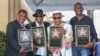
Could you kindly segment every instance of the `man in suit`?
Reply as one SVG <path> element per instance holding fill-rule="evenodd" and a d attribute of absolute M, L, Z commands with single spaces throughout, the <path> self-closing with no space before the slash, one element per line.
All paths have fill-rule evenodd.
<path fill-rule="evenodd" d="M 39 9 L 38 8 L 35 12 L 35 14 L 33 14 L 33 17 L 35 17 L 35 21 L 30 23 L 25 26 L 29 29 L 32 27 L 39 27 L 43 26 L 45 28 L 46 36 L 46 40 L 47 38 L 47 28 L 50 24 L 47 22 L 43 22 L 43 17 L 44 19 L 45 14 L 43 14 L 43 10 Z M 34 48 L 34 51 L 33 52 L 29 52 L 28 55 L 29 56 L 47 56 L 46 51 L 47 53 L 47 48 L 45 47 L 39 47 L 33 46 L 37 48 Z"/>
<path fill-rule="evenodd" d="M 24 10 L 20 10 L 18 13 L 17 19 L 9 23 L 8 23 L 6 32 L 7 42 L 7 47 L 6 51 L 5 56 L 26 56 L 26 53 L 24 52 L 25 50 L 25 48 L 19 45 L 18 40 L 18 35 L 17 30 L 20 29 L 26 28 L 25 27 L 23 23 L 24 23 L 24 22 L 27 17 L 27 12 Z M 24 27 L 23 28 L 23 26 L 24 26 Z"/>

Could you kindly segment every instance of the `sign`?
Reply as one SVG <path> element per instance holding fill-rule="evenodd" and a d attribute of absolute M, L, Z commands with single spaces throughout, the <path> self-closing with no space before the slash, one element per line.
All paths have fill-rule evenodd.
<path fill-rule="evenodd" d="M 26 48 L 25 51 L 25 52 L 32 51 L 33 50 L 33 46 L 31 33 L 29 29 L 19 29 L 18 32 L 18 40 L 20 45 Z"/>
<path fill-rule="evenodd" d="M 62 36 L 61 27 L 50 27 L 50 46 L 53 47 L 61 47 L 62 45 Z"/>
<path fill-rule="evenodd" d="M 45 34 L 44 27 L 34 27 L 33 26 L 32 31 L 33 40 L 34 42 L 33 41 L 34 45 L 42 47 L 40 46 L 46 46 L 46 39 Z"/>
<path fill-rule="evenodd" d="M 75 25 L 75 36 L 76 46 L 79 47 L 85 47 L 83 46 L 87 44 L 90 43 L 90 26 L 88 25 Z"/>

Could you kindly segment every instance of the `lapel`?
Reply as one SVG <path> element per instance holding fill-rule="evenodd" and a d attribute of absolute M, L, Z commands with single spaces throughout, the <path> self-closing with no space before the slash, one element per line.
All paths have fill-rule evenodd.
<path fill-rule="evenodd" d="M 43 23 L 46 28 L 46 25 L 44 21 Z"/>
<path fill-rule="evenodd" d="M 15 21 L 17 29 L 22 29 L 22 28 L 20 24 L 16 19 Z"/>
<path fill-rule="evenodd" d="M 36 27 L 36 23 L 34 21 L 31 25 L 32 27 Z"/>

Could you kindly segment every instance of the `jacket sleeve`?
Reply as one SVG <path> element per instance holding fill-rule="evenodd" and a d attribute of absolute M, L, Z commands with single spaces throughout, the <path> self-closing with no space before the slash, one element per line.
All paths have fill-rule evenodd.
<path fill-rule="evenodd" d="M 92 37 L 92 42 L 93 40 L 94 38 L 97 42 L 98 40 L 97 35 L 94 24 L 93 25 L 93 20 L 91 20 L 90 25 L 90 29 L 91 33 L 90 33 Z"/>
<path fill-rule="evenodd" d="M 13 49 L 16 51 L 19 51 L 21 47 L 18 42 L 16 39 L 15 41 L 16 37 L 15 39 L 16 34 L 16 30 L 15 30 L 13 25 L 10 23 L 7 25 L 6 37 L 7 37 L 8 46 L 9 44 L 12 48 Z"/>
<path fill-rule="evenodd" d="M 31 24 L 27 24 L 25 27 L 28 29 L 30 29 L 32 27 Z"/>

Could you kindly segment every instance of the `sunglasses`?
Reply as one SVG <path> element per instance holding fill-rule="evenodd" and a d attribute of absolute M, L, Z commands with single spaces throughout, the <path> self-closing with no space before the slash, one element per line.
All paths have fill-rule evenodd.
<path fill-rule="evenodd" d="M 43 17 L 43 15 L 37 15 L 34 17 Z"/>
<path fill-rule="evenodd" d="M 53 17 L 53 19 L 61 19 L 61 17 Z"/>

